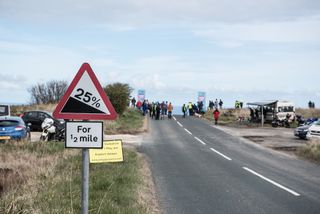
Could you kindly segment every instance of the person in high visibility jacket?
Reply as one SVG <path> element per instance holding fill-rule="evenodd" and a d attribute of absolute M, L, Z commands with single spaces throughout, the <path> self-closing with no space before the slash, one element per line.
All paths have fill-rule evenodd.
<path fill-rule="evenodd" d="M 185 104 L 183 104 L 182 109 L 184 119 L 185 118 L 187 110 L 187 108 Z"/>
<path fill-rule="evenodd" d="M 193 114 L 193 106 L 192 102 L 189 102 L 188 108 L 189 110 L 189 115 L 192 116 Z"/>

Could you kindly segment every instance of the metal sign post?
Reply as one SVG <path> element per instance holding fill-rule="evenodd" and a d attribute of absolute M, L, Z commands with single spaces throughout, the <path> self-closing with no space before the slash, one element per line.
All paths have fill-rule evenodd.
<path fill-rule="evenodd" d="M 82 194 L 81 209 L 81 213 L 84 214 L 88 214 L 89 204 L 89 150 L 85 148 L 86 149 L 82 149 Z"/>

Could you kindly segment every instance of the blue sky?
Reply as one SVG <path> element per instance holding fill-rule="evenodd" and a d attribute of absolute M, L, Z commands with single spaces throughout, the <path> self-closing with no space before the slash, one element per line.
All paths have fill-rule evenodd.
<path fill-rule="evenodd" d="M 117 82 L 129 83 L 135 90 L 134 96 L 138 89 L 145 89 L 147 98 L 151 100 L 168 100 L 179 106 L 185 102 L 196 101 L 197 91 L 205 91 L 208 99 L 222 98 L 227 106 L 232 106 L 236 98 L 246 102 L 261 100 L 280 99 L 290 100 L 302 107 L 306 107 L 309 100 L 315 101 L 316 106 L 320 105 L 319 71 L 320 67 L 320 1 L 302 0 L 246 0 L 232 1 L 204 0 L 174 1 L 164 0 L 160 1 L 140 0 L 104 1 L 64 0 L 49 1 L 31 0 L 0 0 L 0 103 L 27 103 L 31 100 L 28 90 L 32 85 L 54 79 L 71 81 L 83 62 L 89 62 L 102 85 Z"/>

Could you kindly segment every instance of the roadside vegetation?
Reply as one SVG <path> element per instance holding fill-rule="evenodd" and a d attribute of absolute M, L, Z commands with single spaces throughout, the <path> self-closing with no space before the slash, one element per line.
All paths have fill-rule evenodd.
<path fill-rule="evenodd" d="M 81 150 L 73 149 L 65 149 L 63 142 L 11 142 L 0 145 L 0 213 L 79 213 L 81 208 Z M 134 149 L 123 148 L 124 162 L 118 163 L 109 163 L 91 164 L 90 168 L 89 213 L 150 213 L 150 193 L 149 183 L 150 175 L 146 180 L 146 164 L 142 157 Z M 138 111 L 127 107 L 132 89 L 127 84 L 115 83 L 104 88 L 119 117 L 114 121 L 105 121 L 105 134 L 135 134 L 144 131 L 144 116 Z M 57 104 L 57 99 L 63 95 L 66 88 L 64 82 L 54 82 L 40 83 L 30 88 L 32 104 L 11 106 L 11 115 L 18 116 L 26 111 L 35 110 L 41 110 L 53 112 Z M 59 83 L 61 90 L 54 91 L 53 83 Z M 50 95 L 52 99 L 43 99 L 53 91 L 56 95 Z"/>
<path fill-rule="evenodd" d="M 311 109 L 298 108 L 296 109 L 296 113 L 297 115 L 301 115 L 305 118 L 320 118 L 320 109 Z"/>
<path fill-rule="evenodd" d="M 55 142 L 35 142 L 27 144 L 0 144 L 0 148 L 2 156 L 0 168 L 0 213 L 79 213 L 81 208 L 81 150 L 64 149 L 64 144 Z M 140 168 L 140 160 L 135 151 L 124 149 L 124 162 L 118 163 L 90 164 L 90 204 L 89 211 L 92 213 L 147 213 L 147 207 L 144 200 L 141 200 L 139 191 L 143 188 L 143 180 L 139 172 Z"/>
<path fill-rule="evenodd" d="M 142 132 L 146 130 L 143 126 L 145 117 L 142 114 L 139 110 L 135 109 L 128 108 L 122 115 L 119 115 L 117 120 L 113 121 L 106 121 L 105 124 L 105 134 L 137 134 Z"/>
<path fill-rule="evenodd" d="M 299 148 L 296 152 L 296 154 L 307 159 L 315 162 L 320 163 L 320 140 L 318 139 L 311 139 L 309 143 L 308 144 L 304 146 Z"/>
<path fill-rule="evenodd" d="M 248 119 L 250 115 L 250 113 L 249 109 L 245 108 L 241 109 L 219 109 L 220 113 L 219 122 L 217 122 L 221 125 L 234 126 L 252 126 L 254 127 L 259 125 L 261 124 L 254 123 L 250 123 Z M 204 114 L 204 118 L 210 121 L 214 122 L 213 114 L 213 110 L 209 110 Z M 242 118 L 241 122 L 240 119 L 240 118 Z"/>

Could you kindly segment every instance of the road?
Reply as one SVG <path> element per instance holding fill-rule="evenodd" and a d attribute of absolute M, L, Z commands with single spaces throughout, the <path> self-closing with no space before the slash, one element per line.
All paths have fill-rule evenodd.
<path fill-rule="evenodd" d="M 165 214 L 182 213 L 186 214 L 205 213 L 251 213 L 255 214 L 272 213 L 320 213 L 320 169 L 318 165 L 253 144 L 244 142 L 215 128 L 213 124 L 197 118 L 176 116 L 171 120 L 166 119 L 159 121 L 150 120 L 150 134 L 144 138 L 143 142 L 139 149 L 148 156 L 159 199 L 160 206 Z"/>

